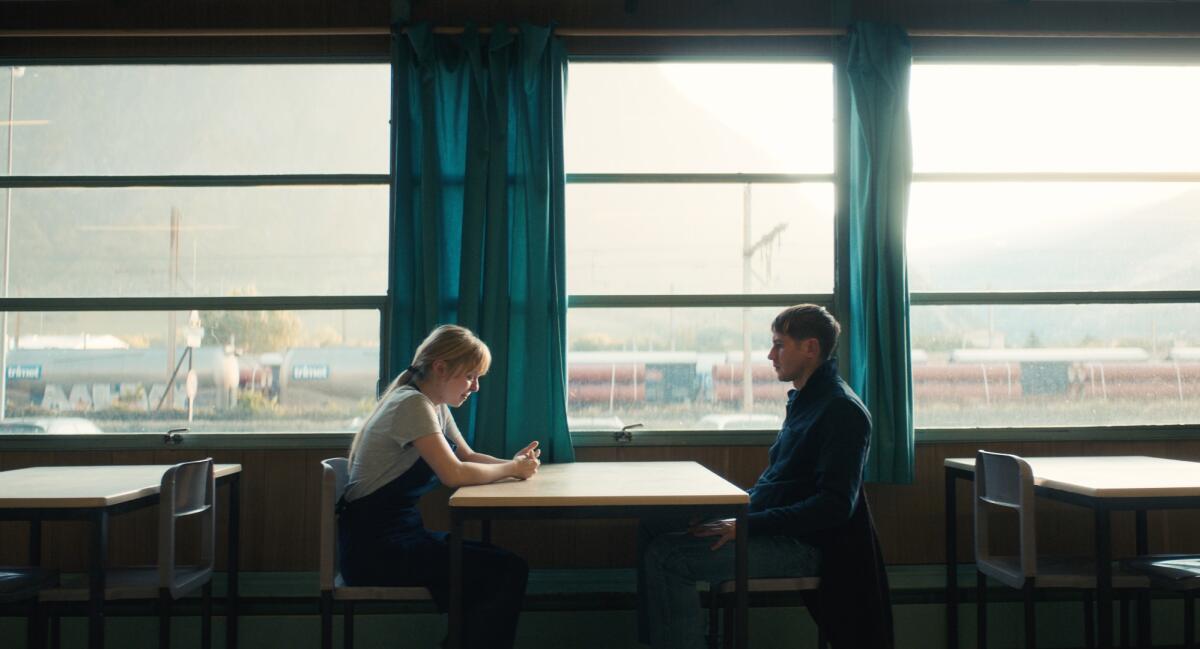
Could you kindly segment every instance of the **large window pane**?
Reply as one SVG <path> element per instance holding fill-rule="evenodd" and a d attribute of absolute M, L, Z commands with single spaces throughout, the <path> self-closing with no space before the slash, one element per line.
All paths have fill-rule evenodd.
<path fill-rule="evenodd" d="M 1058 172 L 1111 171 L 1200 171 L 1200 124 L 1193 115 L 1200 102 L 1200 66 L 994 65 L 919 65 L 913 66 L 910 98 L 915 172 L 1037 171 Z"/>
<path fill-rule="evenodd" d="M 12 246 L 10 252 L 9 296 L 53 297 L 281 295 L 382 294 L 386 292 L 388 191 L 386 186 L 332 186 L 316 187 L 53 189 L 11 190 Z"/>
<path fill-rule="evenodd" d="M 65 426 L 85 425 L 106 432 L 162 432 L 184 426 L 194 431 L 345 431 L 357 427 L 356 419 L 369 412 L 375 397 L 379 365 L 379 312 L 372 311 L 211 311 L 195 313 L 199 329 L 188 312 L 8 313 L 7 320 L 11 348 L 6 355 L 6 421 L 0 423 L 0 432 L 57 432 Z M 188 367 L 195 370 L 197 390 L 193 404 L 187 400 Z M 200 344 L 189 351 L 189 342 Z"/>
<path fill-rule="evenodd" d="M 915 307 L 912 311 L 913 377 L 915 424 L 921 427 L 959 427 L 1085 426 L 1200 423 L 1200 357 L 1194 351 L 1200 344 L 1200 304 L 1176 305 L 942 306 Z"/>
<path fill-rule="evenodd" d="M 832 66 L 828 64 L 768 63 L 572 63 L 567 98 L 565 148 L 567 172 L 724 173 L 737 172 L 832 173 L 834 108 Z"/>
<path fill-rule="evenodd" d="M 126 65 L 0 67 L 0 119 L 14 121 L 11 143 L 6 129 L 0 129 L 5 151 L 12 151 L 12 175 L 124 175 L 388 173 L 389 72 L 386 64 L 305 65 Z"/>
<path fill-rule="evenodd" d="M 916 183 L 912 188 L 908 237 L 910 284 L 913 291 L 1038 290 L 1167 290 L 1200 288 L 1200 267 L 1194 262 L 1200 246 L 1200 183 L 934 183 Z"/>
<path fill-rule="evenodd" d="M 572 430 L 615 430 L 626 424 L 643 423 L 648 429 L 777 429 L 782 422 L 789 383 L 779 383 L 767 358 L 771 339 L 770 324 L 781 308 L 748 309 L 670 308 L 625 309 L 573 309 L 568 315 L 568 413 Z M 742 364 L 743 351 L 749 348 L 751 362 L 748 373 Z M 751 390 L 745 390 L 745 374 L 749 373 Z"/>
<path fill-rule="evenodd" d="M 568 292 L 576 294 L 820 293 L 833 291 L 833 185 L 815 184 L 575 184 L 568 186 L 567 270 Z"/>

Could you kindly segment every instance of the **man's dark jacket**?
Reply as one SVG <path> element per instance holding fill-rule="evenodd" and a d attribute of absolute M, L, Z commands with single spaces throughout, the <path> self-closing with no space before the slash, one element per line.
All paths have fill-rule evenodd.
<path fill-rule="evenodd" d="M 750 492 L 748 531 L 751 536 L 780 534 L 794 537 L 818 547 L 822 551 L 821 588 L 814 596 L 806 597 L 807 606 L 835 649 L 890 649 L 894 646 L 891 610 L 887 580 L 878 541 L 862 487 L 871 429 L 870 416 L 859 398 L 838 375 L 835 360 L 823 363 L 799 390 L 790 391 L 786 418 L 779 435 L 769 452 L 769 464 Z"/>

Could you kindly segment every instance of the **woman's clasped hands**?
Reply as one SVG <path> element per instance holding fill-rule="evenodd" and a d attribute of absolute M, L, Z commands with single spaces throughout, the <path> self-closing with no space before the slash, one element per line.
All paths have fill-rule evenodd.
<path fill-rule="evenodd" d="M 523 480 L 532 477 L 537 471 L 540 464 L 539 458 L 542 451 L 538 448 L 539 442 L 535 440 L 519 451 L 514 456 L 513 460 L 515 477 Z"/>

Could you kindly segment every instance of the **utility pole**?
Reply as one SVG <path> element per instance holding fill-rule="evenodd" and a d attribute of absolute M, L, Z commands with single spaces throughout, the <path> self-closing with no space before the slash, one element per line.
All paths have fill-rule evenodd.
<path fill-rule="evenodd" d="M 181 215 L 176 207 L 172 206 L 170 214 L 169 247 L 168 295 L 174 297 L 176 293 L 178 279 L 179 261 L 179 235 Z M 166 370 L 169 377 L 165 392 L 166 401 L 173 407 L 174 403 L 174 371 L 175 367 L 177 314 L 172 309 L 168 314 L 166 344 Z"/>
<path fill-rule="evenodd" d="M 743 186 L 743 263 L 742 271 L 744 296 L 752 292 L 751 246 L 750 242 L 752 234 L 752 185 L 748 183 Z M 743 396 L 742 411 L 750 414 L 753 410 L 753 390 L 750 351 L 751 346 L 750 339 L 751 315 L 749 307 L 742 307 L 742 329 L 743 335 L 742 356 Z"/>
<path fill-rule="evenodd" d="M 746 183 L 743 189 L 743 262 L 742 266 L 743 282 L 743 294 L 748 295 L 752 292 L 753 278 L 752 258 L 754 253 L 775 241 L 787 227 L 787 223 L 780 223 L 751 244 L 752 230 L 752 184 Z M 753 392 L 753 379 L 751 367 L 751 317 L 751 309 L 743 306 L 742 315 L 743 344 L 742 346 L 743 412 L 750 414 L 753 410 L 754 399 Z"/>

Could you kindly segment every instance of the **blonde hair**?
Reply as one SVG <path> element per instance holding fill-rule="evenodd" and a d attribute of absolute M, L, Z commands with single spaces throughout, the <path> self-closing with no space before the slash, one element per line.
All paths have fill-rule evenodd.
<path fill-rule="evenodd" d="M 444 361 L 451 375 L 470 373 L 485 374 L 490 366 L 491 354 L 486 344 L 467 328 L 456 325 L 441 325 L 433 330 L 416 349 L 412 363 L 391 382 L 380 397 L 380 402 L 395 390 L 432 374 L 433 366 L 437 361 Z M 350 448 L 349 457 L 353 461 L 366 427 L 366 422 L 357 432 Z"/>

